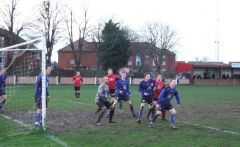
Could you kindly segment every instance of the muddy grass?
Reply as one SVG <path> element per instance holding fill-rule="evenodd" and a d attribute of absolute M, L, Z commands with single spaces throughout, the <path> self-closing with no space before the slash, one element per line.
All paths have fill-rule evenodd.
<path fill-rule="evenodd" d="M 92 128 L 96 127 L 94 124 L 96 120 L 98 115 L 94 114 L 95 110 L 96 109 L 81 110 L 77 110 L 75 109 L 66 111 L 60 110 L 54 110 L 48 109 L 47 114 L 47 121 L 46 125 L 48 129 L 52 132 L 62 132 L 76 130 L 80 128 Z M 176 108 L 179 109 L 178 114 L 177 114 L 179 118 L 191 118 L 195 117 L 204 118 L 210 118 L 225 119 L 232 118 L 238 116 L 239 116 L 240 110 L 237 105 L 227 105 L 222 108 L 216 108 L 218 109 L 211 108 L 205 109 L 201 107 L 193 107 L 188 109 L 188 111 L 181 110 L 181 108 Z M 6 113 L 5 115 L 11 116 L 13 119 L 18 120 L 24 123 L 24 124 L 28 124 L 31 126 L 33 126 L 35 112 L 34 108 L 33 110 L 22 110 L 14 113 L 12 112 Z M 117 124 L 121 122 L 126 121 L 130 119 L 133 119 L 130 110 L 121 110 L 117 109 L 114 116 L 113 120 L 117 122 Z M 103 118 L 102 122 L 101 122 L 103 125 L 107 123 L 108 119 L 109 118 Z M 144 113 L 146 116 L 146 109 Z M 135 109 L 135 112 L 137 112 L 137 109 Z"/>
<path fill-rule="evenodd" d="M 180 115 L 178 116 L 189 117 L 193 117 L 191 116 L 198 117 L 205 117 L 220 118 L 224 118 L 226 119 L 235 117 L 239 117 L 240 111 L 239 106 L 237 105 L 226 105 L 223 107 L 217 106 L 217 103 L 216 106 L 210 107 L 212 108 L 198 107 L 193 107 L 193 106 L 186 111 L 181 110 L 181 108 L 178 110 L 180 110 L 178 114 Z"/>
<path fill-rule="evenodd" d="M 71 131 L 74 130 L 81 128 L 92 128 L 97 126 L 95 126 L 95 122 L 96 120 L 98 115 L 94 114 L 95 110 L 96 109 L 88 110 L 70 110 L 66 111 L 58 110 L 53 110 L 49 109 L 47 112 L 47 119 L 46 123 L 47 129 L 53 132 Z M 10 116 L 12 119 L 17 120 L 33 128 L 35 112 L 34 110 L 20 110 L 22 111 L 14 112 L 6 112 L 5 115 Z M 133 119 L 131 114 L 130 111 L 124 110 L 116 110 L 113 119 L 116 123 L 118 123 L 125 120 Z M 103 125 L 107 123 L 108 119 L 104 117 L 101 122 Z"/>
<path fill-rule="evenodd" d="M 96 120 L 98 115 L 94 114 L 95 110 L 89 111 L 69 110 L 71 111 L 48 111 L 48 118 L 47 125 L 49 129 L 55 132 L 64 131 L 69 131 L 81 128 L 92 128 L 97 126 L 95 126 L 95 122 Z M 119 111 L 115 111 L 114 120 L 114 121 L 118 123 L 125 120 L 132 119 L 133 119 L 130 112 L 121 110 L 121 112 Z M 109 119 L 104 117 L 101 122 L 103 125 L 107 123 L 108 120 Z"/>

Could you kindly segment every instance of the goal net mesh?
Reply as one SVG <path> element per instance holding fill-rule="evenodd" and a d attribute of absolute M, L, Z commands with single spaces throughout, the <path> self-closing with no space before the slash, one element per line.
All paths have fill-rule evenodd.
<path fill-rule="evenodd" d="M 14 48 L 9 47 L 5 50 L 0 48 L 0 82 L 0 120 L 2 125 L 3 131 L 0 132 L 0 135 L 4 135 L 5 133 L 9 134 L 13 134 L 20 133 L 24 131 L 28 131 L 34 128 L 34 116 L 36 112 L 36 108 L 34 100 L 35 85 L 36 77 L 41 71 L 41 61 L 42 51 L 38 50 L 33 46 L 33 42 L 28 43 L 30 44 L 21 45 L 13 47 Z M 32 50 L 27 50 L 31 48 L 35 48 Z"/>

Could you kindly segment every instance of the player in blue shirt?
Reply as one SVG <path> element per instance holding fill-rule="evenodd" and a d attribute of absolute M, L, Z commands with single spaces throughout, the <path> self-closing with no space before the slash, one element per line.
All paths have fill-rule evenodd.
<path fill-rule="evenodd" d="M 5 75 L 6 71 L 6 70 L 4 67 L 2 70 L 1 68 L 0 75 L 0 97 L 2 100 L 0 102 L 0 113 L 3 113 L 3 109 L 5 104 L 6 104 L 7 99 L 6 90 L 6 82 L 7 76 Z"/>
<path fill-rule="evenodd" d="M 41 113 L 42 105 L 42 74 L 39 74 L 36 81 L 35 99 L 35 100 L 37 112 L 35 116 L 35 123 L 34 123 L 36 128 L 41 127 L 42 123 L 42 117 Z M 50 66 L 46 68 L 46 99 L 47 97 L 46 105 L 46 107 L 50 97 L 49 95 L 48 88 L 49 80 L 48 75 L 50 75 L 51 71 L 52 70 Z"/>
<path fill-rule="evenodd" d="M 121 77 L 120 79 L 116 81 L 115 91 L 116 91 L 117 96 L 117 100 L 118 101 L 114 102 L 113 107 L 114 107 L 119 103 L 122 101 L 127 101 L 128 103 L 133 117 L 136 117 L 132 103 L 130 99 L 131 93 L 129 87 L 129 80 L 128 80 L 126 71 L 122 70 L 120 73 Z"/>
<path fill-rule="evenodd" d="M 178 92 L 175 87 L 176 87 L 176 80 L 171 80 L 170 85 L 165 88 L 161 92 L 159 98 L 157 102 L 157 107 L 158 109 L 153 118 L 150 122 L 149 125 L 151 128 L 153 125 L 153 121 L 154 123 L 158 116 L 162 114 L 162 111 L 166 111 L 166 110 L 170 112 L 171 116 L 170 127 L 172 129 L 176 129 L 175 125 L 176 117 L 176 111 L 174 107 L 172 105 L 170 101 L 172 100 L 173 96 L 175 96 L 177 101 L 177 106 L 180 106 L 180 98 Z"/>
<path fill-rule="evenodd" d="M 145 105 L 145 103 L 148 103 L 149 105 L 149 115 L 153 110 L 153 106 L 152 108 L 153 100 L 153 90 L 154 84 L 152 80 L 150 79 L 150 75 L 149 73 L 145 74 L 144 79 L 144 80 L 140 82 L 139 87 L 139 92 L 140 92 L 142 96 L 141 105 L 139 111 L 138 119 L 137 122 L 140 123 L 142 118 L 143 110 L 143 109 Z"/>

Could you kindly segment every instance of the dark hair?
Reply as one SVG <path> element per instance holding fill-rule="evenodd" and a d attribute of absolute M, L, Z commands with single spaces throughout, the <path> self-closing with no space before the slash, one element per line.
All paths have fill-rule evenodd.
<path fill-rule="evenodd" d="M 144 73 L 144 77 L 145 77 L 149 74 L 151 77 L 151 74 L 150 73 Z"/>
<path fill-rule="evenodd" d="M 156 74 L 156 78 L 157 76 L 161 76 L 162 78 L 162 75 L 160 74 Z"/>

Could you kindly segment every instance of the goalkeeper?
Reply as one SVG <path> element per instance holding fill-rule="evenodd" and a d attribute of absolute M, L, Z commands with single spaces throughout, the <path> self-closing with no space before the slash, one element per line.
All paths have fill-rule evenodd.
<path fill-rule="evenodd" d="M 101 126 L 100 122 L 104 115 L 106 111 L 106 109 L 110 109 L 109 117 L 109 121 L 107 122 L 112 123 L 113 123 L 112 119 L 114 114 L 114 108 L 111 107 L 111 103 L 108 101 L 109 93 L 109 89 L 108 84 L 107 86 L 109 80 L 108 77 L 105 76 L 102 81 L 102 82 L 98 88 L 97 94 L 95 99 L 96 103 L 96 104 L 98 107 L 97 112 L 96 110 L 96 115 L 98 112 L 98 117 L 96 123 L 95 121 L 95 125 L 99 126 L 100 124 Z"/>
<path fill-rule="evenodd" d="M 39 74 L 36 81 L 35 99 L 35 100 L 37 112 L 35 116 L 35 122 L 34 124 L 36 128 L 38 128 L 42 126 L 42 117 L 41 113 L 42 107 L 42 74 Z M 48 76 L 50 75 L 51 71 L 52 70 L 50 66 L 49 65 L 46 69 L 46 98 L 47 96 L 46 106 L 46 108 L 50 97 L 49 95 L 48 88 L 49 80 Z"/>
<path fill-rule="evenodd" d="M 2 70 L 1 68 L 0 75 L 0 99 L 1 97 L 0 106 L 0 113 L 3 113 L 3 109 L 5 104 L 7 100 L 6 89 L 6 82 L 7 76 L 5 75 L 6 71 L 6 70 L 4 67 Z"/>

